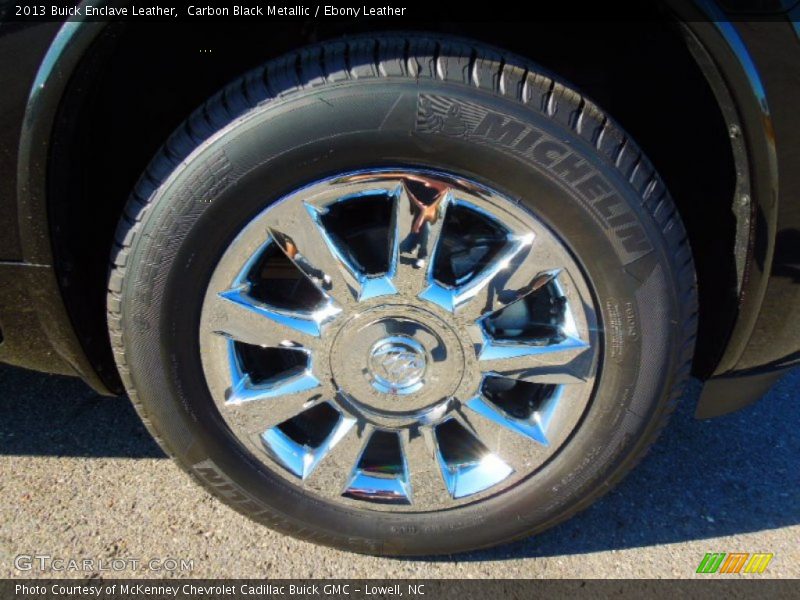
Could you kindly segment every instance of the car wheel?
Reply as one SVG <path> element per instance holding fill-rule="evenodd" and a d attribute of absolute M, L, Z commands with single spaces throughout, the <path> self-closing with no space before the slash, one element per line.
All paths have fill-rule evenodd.
<path fill-rule="evenodd" d="M 109 328 L 120 372 L 137 410 L 166 451 L 215 495 L 258 522 L 298 537 L 360 552 L 402 555 L 449 553 L 484 547 L 541 531 L 586 507 L 630 470 L 663 427 L 689 371 L 696 326 L 695 277 L 687 237 L 672 201 L 654 168 L 630 138 L 592 102 L 518 57 L 468 42 L 419 36 L 358 38 L 313 46 L 268 63 L 231 84 L 192 115 L 165 144 L 141 178 L 120 221 L 109 284 Z"/>

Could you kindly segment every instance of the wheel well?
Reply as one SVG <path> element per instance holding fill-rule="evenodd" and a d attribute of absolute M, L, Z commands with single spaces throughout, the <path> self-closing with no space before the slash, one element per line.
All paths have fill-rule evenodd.
<path fill-rule="evenodd" d="M 306 23 L 285 23 L 273 28 L 229 23 L 181 27 L 164 24 L 114 23 L 101 34 L 72 78 L 58 113 L 53 133 L 48 174 L 48 210 L 57 272 L 67 308 L 91 361 L 112 390 L 121 391 L 109 343 L 105 319 L 106 279 L 114 230 L 130 190 L 157 149 L 190 112 L 235 76 L 291 49 L 314 41 L 376 29 L 368 22 L 360 27 L 338 24 L 311 28 Z M 641 22 L 595 23 L 586 22 L 503 25 L 404 23 L 404 28 L 455 34 L 484 41 L 518 53 L 574 84 L 617 120 L 636 139 L 666 181 L 686 225 L 695 256 L 700 290 L 700 327 L 694 371 L 700 377 L 712 371 L 724 347 L 735 315 L 737 298 L 734 256 L 736 225 L 731 206 L 734 197 L 735 171 L 726 125 L 709 85 L 689 52 L 677 25 L 657 18 Z M 714 223 L 713 235 L 708 235 L 708 223 Z"/>

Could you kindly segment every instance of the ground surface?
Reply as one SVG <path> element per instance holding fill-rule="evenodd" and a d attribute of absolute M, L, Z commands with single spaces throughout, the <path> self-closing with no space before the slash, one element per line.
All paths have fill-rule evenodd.
<path fill-rule="evenodd" d="M 676 416 L 648 457 L 619 487 L 578 517 L 533 539 L 474 554 L 430 560 L 383 559 L 350 554 L 299 542 L 256 525 L 207 495 L 163 455 L 138 420 L 127 399 L 107 399 L 96 395 L 79 382 L 0 366 L 0 577 L 51 575 L 14 569 L 15 557 L 22 554 L 109 561 L 115 558 L 161 559 L 169 557 L 193 560 L 193 570 L 176 574 L 197 577 L 430 577 L 453 578 L 602 577 L 691 577 L 705 552 L 771 552 L 776 554 L 765 575 L 800 578 L 800 369 L 787 376 L 758 404 L 736 414 L 701 423 L 691 417 L 699 386 L 691 385 Z M 125 570 L 123 576 L 163 576 L 163 572 Z M 92 576 L 91 571 L 70 576 Z"/>

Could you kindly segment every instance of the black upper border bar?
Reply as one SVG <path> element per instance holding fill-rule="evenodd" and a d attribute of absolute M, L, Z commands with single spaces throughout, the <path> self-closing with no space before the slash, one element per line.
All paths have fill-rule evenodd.
<path fill-rule="evenodd" d="M 768 21 L 785 22 L 800 17 L 800 0 L 612 0 L 545 2 L 486 3 L 483 9 L 467 8 L 463 2 L 440 0 L 425 3 L 390 0 L 355 2 L 350 0 L 304 1 L 293 3 L 252 0 L 235 0 L 231 3 L 217 0 L 41 0 L 0 0 L 0 23 L 23 22 L 49 22 L 76 19 L 91 21 L 119 20 L 188 23 L 227 21 L 276 23 L 285 20 L 326 21 L 375 20 L 395 23 L 429 21 L 476 22 L 493 21 L 533 22 L 554 21 L 654 21 L 671 19 L 676 12 L 688 21 Z"/>

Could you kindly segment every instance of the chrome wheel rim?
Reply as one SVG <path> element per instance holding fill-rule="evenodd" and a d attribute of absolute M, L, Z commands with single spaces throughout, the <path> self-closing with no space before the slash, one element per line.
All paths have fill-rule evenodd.
<path fill-rule="evenodd" d="M 455 507 L 506 491 L 539 470 L 567 441 L 591 401 L 600 357 L 597 318 L 591 289 L 565 243 L 521 203 L 476 183 L 427 169 L 356 171 L 314 183 L 279 199 L 251 220 L 225 250 L 210 279 L 202 307 L 199 336 L 202 364 L 211 397 L 229 430 L 267 470 L 331 502 L 370 510 L 429 511 Z"/>

